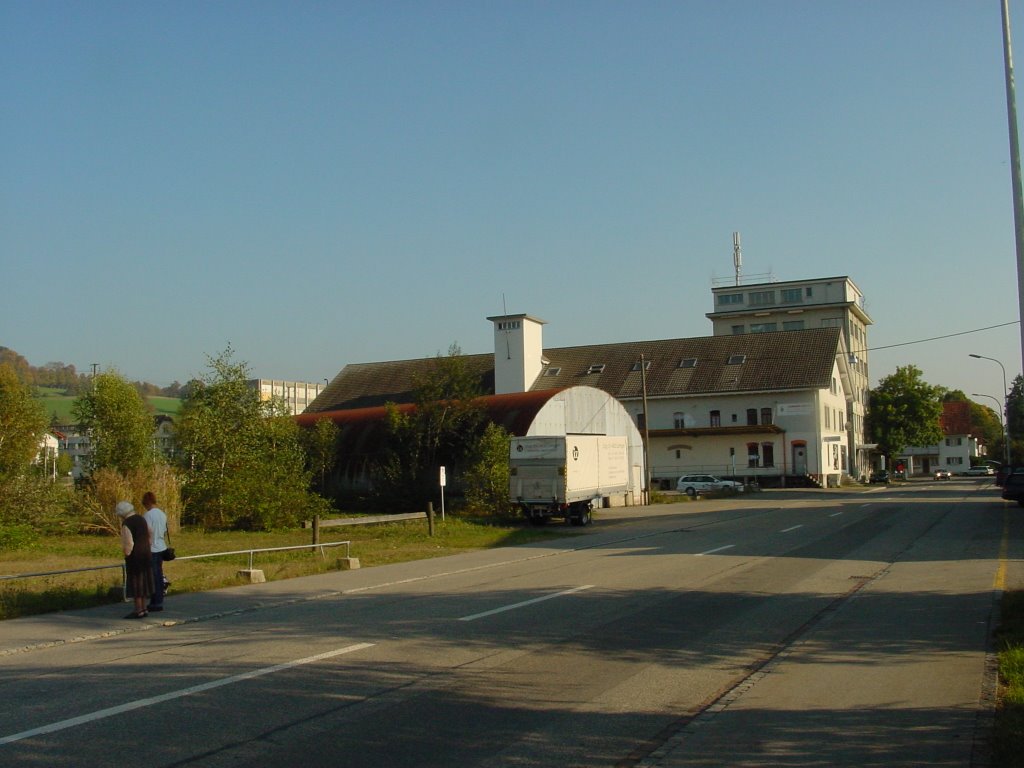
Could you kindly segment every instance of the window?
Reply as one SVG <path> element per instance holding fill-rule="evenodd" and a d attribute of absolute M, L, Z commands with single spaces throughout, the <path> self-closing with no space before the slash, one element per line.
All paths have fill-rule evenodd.
<path fill-rule="evenodd" d="M 729 356 L 726 364 L 733 365 L 742 364 L 745 362 L 746 356 L 742 354 L 734 354 Z"/>
<path fill-rule="evenodd" d="M 505 331 L 514 330 L 520 328 L 520 321 L 504 321 L 498 323 L 498 329 Z"/>
<path fill-rule="evenodd" d="M 697 358 L 685 358 L 680 361 L 679 368 L 695 368 L 697 363 Z"/>
<path fill-rule="evenodd" d="M 593 374 L 599 374 L 603 372 L 605 368 L 605 364 L 594 364 L 589 367 L 587 373 L 588 375 Z"/>
<path fill-rule="evenodd" d="M 752 306 L 761 306 L 775 304 L 775 290 L 769 290 L 767 291 L 757 291 L 749 293 L 749 304 Z"/>
<path fill-rule="evenodd" d="M 748 426 L 753 426 L 757 425 L 758 412 L 756 408 L 748 408 L 746 411 L 746 416 L 747 420 L 746 422 Z"/>
<path fill-rule="evenodd" d="M 805 329 L 805 320 L 796 320 L 794 321 L 783 321 L 783 331 L 797 331 Z"/>
<path fill-rule="evenodd" d="M 636 421 L 638 429 L 643 430 L 645 427 L 645 414 L 641 412 L 636 415 Z"/>
<path fill-rule="evenodd" d="M 826 407 L 824 410 L 824 414 L 825 428 L 827 429 L 831 429 L 831 415 L 832 409 Z"/>
<path fill-rule="evenodd" d="M 558 376 L 561 370 L 560 367 L 549 367 L 545 372 L 544 376 Z"/>
<path fill-rule="evenodd" d="M 792 289 L 782 289 L 781 294 L 781 299 L 782 303 L 802 303 L 802 290 L 799 288 L 794 288 Z"/>
<path fill-rule="evenodd" d="M 684 413 L 680 412 L 676 412 L 673 416 L 674 425 L 676 429 L 680 429 L 685 428 L 685 417 Z"/>
<path fill-rule="evenodd" d="M 774 447 L 772 443 L 762 443 L 762 465 L 765 467 L 774 467 Z"/>
<path fill-rule="evenodd" d="M 742 293 L 731 293 L 729 294 L 719 294 L 718 299 L 718 303 L 721 305 L 738 305 L 743 303 L 743 297 Z"/>
<path fill-rule="evenodd" d="M 771 407 L 762 407 L 761 410 L 761 425 L 769 425 L 773 424 L 773 416 Z"/>
<path fill-rule="evenodd" d="M 720 411 L 716 410 L 712 410 L 710 413 L 710 419 L 709 419 L 711 427 L 721 427 L 721 416 Z"/>
<path fill-rule="evenodd" d="M 641 371 L 641 361 L 637 361 L 632 365 L 631 371 L 636 372 Z M 651 365 L 651 361 L 646 359 L 643 363 L 643 370 L 649 370 Z"/>
<path fill-rule="evenodd" d="M 757 443 L 747 443 L 748 467 L 755 468 L 760 466 L 760 460 L 759 447 Z"/>
<path fill-rule="evenodd" d="M 823 318 L 821 321 L 821 327 L 834 327 L 841 328 L 843 324 L 842 318 Z"/>
<path fill-rule="evenodd" d="M 731 331 L 732 335 L 743 335 L 745 332 L 745 325 L 731 325 Z"/>
<path fill-rule="evenodd" d="M 750 327 L 750 333 L 756 333 L 773 332 L 777 330 L 777 323 L 773 322 L 766 322 L 764 323 L 752 323 Z"/>
<path fill-rule="evenodd" d="M 813 290 L 812 286 L 807 286 L 806 289 L 806 295 L 809 299 L 813 294 Z"/>

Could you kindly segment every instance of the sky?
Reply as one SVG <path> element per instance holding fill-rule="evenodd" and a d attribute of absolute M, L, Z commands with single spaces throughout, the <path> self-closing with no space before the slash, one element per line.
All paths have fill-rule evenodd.
<path fill-rule="evenodd" d="M 37 365 L 59 360 L 87 373 L 93 364 L 163 386 L 209 373 L 209 360 L 230 347 L 255 377 L 317 382 L 335 376 L 346 364 L 435 356 L 456 345 L 467 354 L 493 350 L 491 315 L 524 312 L 545 320 L 544 345 L 557 347 L 711 335 L 712 281 L 733 278 L 733 231 L 742 235 L 744 276 L 783 281 L 846 275 L 863 291 L 868 312 L 871 384 L 911 363 L 929 384 L 997 397 L 1021 370 L 1021 340 L 999 0 L 766 0 L 403 2 L 77 2 L 6 0 L 0 10 L 0 342 Z M 1010 0 L 1011 19 L 1024 42 L 1024 0 Z"/>

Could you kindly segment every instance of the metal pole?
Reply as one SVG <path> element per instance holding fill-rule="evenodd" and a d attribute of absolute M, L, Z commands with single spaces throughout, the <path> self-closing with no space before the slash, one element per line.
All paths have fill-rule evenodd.
<path fill-rule="evenodd" d="M 643 445 L 644 463 L 645 503 L 650 503 L 651 472 L 649 458 L 649 438 L 647 394 L 645 357 L 641 353 L 640 363 L 642 382 L 643 407 L 644 421 L 644 436 Z"/>
<path fill-rule="evenodd" d="M 1003 404 L 1002 420 L 1005 424 L 1004 431 L 1004 455 L 1005 465 L 1009 466 L 1009 457 L 1010 453 L 1009 448 L 1010 435 L 1009 430 L 1009 416 L 1007 408 L 1007 402 L 1008 392 L 1005 366 L 997 359 L 976 354 L 970 353 L 969 356 L 978 359 L 985 359 L 997 363 L 1001 368 L 1003 380 Z"/>
<path fill-rule="evenodd" d="M 1009 447 L 1008 424 L 1005 415 L 1000 418 L 1000 423 L 1004 440 L 1004 467 L 1009 467 Z M 972 393 L 972 397 L 980 396 L 992 399 L 1002 408 L 1005 414 L 1005 406 L 998 399 L 993 396 L 981 393 Z"/>
<path fill-rule="evenodd" d="M 1001 0 L 1005 80 L 1010 148 L 1012 185 L 1018 289 L 1018 303 L 1019 319 L 1024 319 L 1024 202 L 1022 198 L 1020 153 L 1017 121 L 1008 0 Z M 1024 360 L 1024 321 L 1020 326 L 1022 362 Z"/>

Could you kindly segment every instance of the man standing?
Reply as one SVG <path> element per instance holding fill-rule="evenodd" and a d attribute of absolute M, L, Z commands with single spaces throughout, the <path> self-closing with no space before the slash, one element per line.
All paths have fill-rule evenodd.
<path fill-rule="evenodd" d="M 167 547 L 165 539 L 167 532 L 167 518 L 165 513 L 157 507 L 155 494 L 150 490 L 143 494 L 142 503 L 145 510 L 144 517 L 150 531 L 151 545 L 151 557 L 154 585 L 154 589 L 147 610 L 151 612 L 158 612 L 163 610 L 164 592 L 163 562 L 164 552 Z"/>

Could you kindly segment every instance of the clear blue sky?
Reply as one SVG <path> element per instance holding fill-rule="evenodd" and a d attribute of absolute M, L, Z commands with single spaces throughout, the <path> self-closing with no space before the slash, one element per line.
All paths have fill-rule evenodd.
<path fill-rule="evenodd" d="M 875 325 L 870 329 L 872 385 L 899 365 L 916 364 L 930 384 L 1000 396 L 999 366 L 966 357 L 972 352 L 1000 359 L 1010 380 L 1021 370 L 1018 324 L 925 343 L 910 342 L 1017 322 L 1018 313 L 999 0 L 678 0 L 671 2 L 95 2 L 8 1 L 0 5 L 0 297 L 0 341 L 38 365 L 57 359 L 87 372 L 93 362 L 162 385 L 204 373 L 207 360 L 231 344 L 255 376 L 318 381 L 351 363 L 433 356 L 456 342 L 467 354 L 492 350 L 490 315 L 523 311 L 545 319 L 546 347 L 710 335 L 711 280 L 732 275 L 732 232 L 743 235 L 745 274 L 771 273 L 778 281 L 848 274 L 862 290 Z M 1024 0 L 1011 5 L 1024 81 Z"/>

